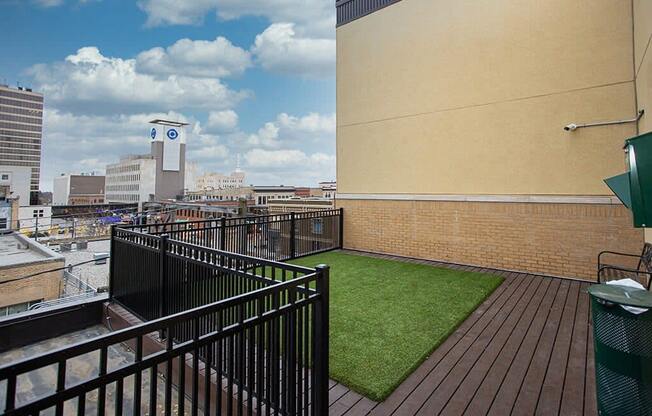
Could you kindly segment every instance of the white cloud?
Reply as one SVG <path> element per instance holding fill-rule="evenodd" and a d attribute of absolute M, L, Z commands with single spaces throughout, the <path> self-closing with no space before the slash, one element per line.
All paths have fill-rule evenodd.
<path fill-rule="evenodd" d="M 231 20 L 246 16 L 263 16 L 273 23 L 284 22 L 292 22 L 297 24 L 301 35 L 311 34 L 316 36 L 334 38 L 335 34 L 335 6 L 332 0 L 231 0 L 139 0 L 138 5 L 147 15 L 147 26 L 190 24 L 200 24 L 206 14 L 216 12 L 221 19 Z"/>
<path fill-rule="evenodd" d="M 319 181 L 335 177 L 335 156 L 320 152 L 308 154 L 301 150 L 293 149 L 275 150 L 253 149 L 244 155 L 246 172 L 253 183 L 265 185 L 274 184 L 314 185 Z"/>
<path fill-rule="evenodd" d="M 251 134 L 247 137 L 247 145 L 252 146 L 271 148 L 277 148 L 284 144 L 302 144 L 323 143 L 334 142 L 336 123 L 334 114 L 328 115 L 322 115 L 318 113 L 311 113 L 305 116 L 300 117 L 288 115 L 287 113 L 280 113 L 275 121 L 268 122 L 255 133 Z"/>
<path fill-rule="evenodd" d="M 194 78 L 183 75 L 170 75 L 162 79 L 136 71 L 136 60 L 102 56 L 97 47 L 85 47 L 78 50 L 76 54 L 68 56 L 65 61 L 47 65 L 43 64 L 35 65 L 29 70 L 39 90 L 44 93 L 49 102 L 62 109 L 71 109 L 84 113 L 123 113 L 131 111 L 174 110 L 191 108 L 216 110 L 231 108 L 250 94 L 245 91 L 232 91 L 218 79 Z"/>
<path fill-rule="evenodd" d="M 209 112 L 207 123 L 207 131 L 211 131 L 223 133 L 226 132 L 231 132 L 237 129 L 239 119 L 238 115 L 235 111 L 231 110 L 226 110 L 222 111 L 213 111 Z"/>
<path fill-rule="evenodd" d="M 118 161 L 121 155 L 136 153 L 148 153 L 150 148 L 149 121 L 156 118 L 163 118 L 188 122 L 193 121 L 183 115 L 175 112 L 161 113 L 145 113 L 130 115 L 113 115 L 109 116 L 87 115 L 77 115 L 46 108 L 44 115 L 42 179 L 41 187 L 46 190 L 52 189 L 52 178 L 62 173 L 96 172 L 103 173 L 106 164 Z"/>
<path fill-rule="evenodd" d="M 39 6 L 48 8 L 50 7 L 54 7 L 62 5 L 64 2 L 64 0 L 34 0 L 35 3 Z"/>
<path fill-rule="evenodd" d="M 232 44 L 228 39 L 221 36 L 212 41 L 200 40 L 180 39 L 172 45 L 166 48 L 158 47 L 142 52 L 136 58 L 136 68 L 137 72 L 159 75 L 167 75 L 182 74 L 193 77 L 220 78 L 240 75 L 251 66 L 251 58 L 249 52 Z"/>
<path fill-rule="evenodd" d="M 336 44 L 334 39 L 298 37 L 295 30 L 295 25 L 291 23 L 274 23 L 256 37 L 252 50 L 261 66 L 266 70 L 278 73 L 311 77 L 330 77 L 335 75 Z"/>

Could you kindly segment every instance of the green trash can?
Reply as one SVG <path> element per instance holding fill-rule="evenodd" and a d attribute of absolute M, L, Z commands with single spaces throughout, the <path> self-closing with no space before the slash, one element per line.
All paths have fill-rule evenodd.
<path fill-rule="evenodd" d="M 591 297 L 594 339 L 597 402 L 599 414 L 603 416 L 652 415 L 652 294 L 646 290 L 621 286 L 601 284 L 592 286 L 588 290 Z M 641 313 L 634 313 L 622 306 L 650 309 Z"/>

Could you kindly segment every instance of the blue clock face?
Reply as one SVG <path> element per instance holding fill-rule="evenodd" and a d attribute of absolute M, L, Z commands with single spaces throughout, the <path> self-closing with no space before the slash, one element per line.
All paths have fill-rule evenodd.
<path fill-rule="evenodd" d="M 151 139 L 154 140 L 156 138 L 157 132 L 155 128 L 152 128 L 150 132 Z"/>
<path fill-rule="evenodd" d="M 178 138 L 179 136 L 178 131 L 174 129 L 171 129 L 167 131 L 167 137 L 172 140 L 174 140 Z"/>

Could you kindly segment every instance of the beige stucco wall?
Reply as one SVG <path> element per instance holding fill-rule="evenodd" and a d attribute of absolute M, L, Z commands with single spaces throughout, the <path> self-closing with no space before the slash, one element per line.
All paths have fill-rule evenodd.
<path fill-rule="evenodd" d="M 605 195 L 611 193 L 601 179 L 624 171 L 623 140 L 636 134 L 635 124 L 563 132 L 563 126 L 571 122 L 579 123 L 632 117 L 636 113 L 632 37 L 632 5 L 630 1 L 593 0 L 589 3 L 577 0 L 496 0 L 479 2 L 471 0 L 404 0 L 337 29 L 337 124 L 338 193 Z M 637 32 L 649 33 L 650 18 L 644 19 Z M 650 9 L 649 0 L 637 0 L 640 11 Z"/>
<path fill-rule="evenodd" d="M 647 114 L 642 117 L 639 123 L 639 131 L 643 133 L 652 131 L 652 53 L 651 49 L 652 37 L 652 1 L 646 0 L 634 0 L 634 33 L 636 78 L 637 96 L 639 107 L 646 110 Z M 646 229 L 646 241 L 652 242 L 652 229 Z"/>

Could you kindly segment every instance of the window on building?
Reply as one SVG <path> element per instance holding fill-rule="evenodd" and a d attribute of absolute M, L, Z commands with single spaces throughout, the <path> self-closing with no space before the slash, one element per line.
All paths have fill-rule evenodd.
<path fill-rule="evenodd" d="M 9 180 L 9 175 L 7 174 L 2 174 L 1 178 L 3 179 L 1 180 Z"/>
<path fill-rule="evenodd" d="M 9 228 L 7 226 L 8 223 L 7 218 L 0 218 L 0 229 L 5 229 Z"/>
<path fill-rule="evenodd" d="M 323 234 L 323 219 L 319 218 L 315 219 L 313 219 L 312 224 L 312 230 L 313 234 L 315 234 L 319 235 Z"/>

